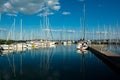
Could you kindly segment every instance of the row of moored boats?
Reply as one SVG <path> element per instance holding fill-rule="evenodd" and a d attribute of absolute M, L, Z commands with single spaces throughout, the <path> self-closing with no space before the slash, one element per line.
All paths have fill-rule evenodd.
<path fill-rule="evenodd" d="M 32 42 L 20 43 L 14 43 L 9 45 L 7 44 L 0 45 L 0 49 L 3 50 L 19 50 L 20 49 L 21 50 L 26 48 L 29 49 L 43 47 L 55 47 L 55 42 L 50 41 L 46 41 L 42 42 L 44 41 L 40 42 L 41 41 L 36 42 L 30 41 Z"/>

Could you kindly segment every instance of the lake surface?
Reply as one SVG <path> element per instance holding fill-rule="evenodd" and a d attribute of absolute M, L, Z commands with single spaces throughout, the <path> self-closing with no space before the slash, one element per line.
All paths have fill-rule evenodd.
<path fill-rule="evenodd" d="M 120 75 L 117 74 L 113 71 L 105 64 L 92 53 L 89 51 L 82 53 L 78 50 L 76 50 L 76 45 L 71 45 L 67 46 L 59 45 L 61 46 L 56 46 L 56 48 L 44 48 L 28 50 L 15 52 L 8 52 L 10 53 L 5 52 L 1 53 L 0 58 L 0 80 L 120 80 Z"/>

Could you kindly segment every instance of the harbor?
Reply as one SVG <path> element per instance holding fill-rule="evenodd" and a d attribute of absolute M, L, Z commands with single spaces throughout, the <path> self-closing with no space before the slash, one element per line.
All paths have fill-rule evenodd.
<path fill-rule="evenodd" d="M 45 0 L 1 0 L 0 3 L 0 80 L 120 80 L 120 9 L 119 0 L 81 0 Z"/>

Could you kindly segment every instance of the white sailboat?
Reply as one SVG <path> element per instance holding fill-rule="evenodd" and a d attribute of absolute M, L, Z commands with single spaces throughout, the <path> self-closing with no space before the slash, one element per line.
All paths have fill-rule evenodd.
<path fill-rule="evenodd" d="M 79 42 L 77 46 L 77 49 L 83 50 L 87 50 L 88 48 L 88 44 L 86 42 L 82 41 L 83 42 Z"/>
<path fill-rule="evenodd" d="M 15 49 L 16 50 L 22 50 L 26 48 L 27 47 L 25 43 L 17 43 Z M 24 39 L 22 37 L 22 18 L 20 21 L 20 40 Z"/>
<path fill-rule="evenodd" d="M 14 38 L 13 32 L 15 28 L 15 17 L 12 25 L 7 35 L 7 37 L 6 41 L 10 40 L 9 39 L 11 33 Z M 4 50 L 13 50 L 14 48 L 15 47 L 11 44 L 5 44 L 1 45 L 1 48 Z"/>
<path fill-rule="evenodd" d="M 79 42 L 77 45 L 77 49 L 82 50 L 82 51 L 88 49 L 88 45 L 86 41 L 85 40 L 85 32 L 86 34 L 85 29 L 85 5 L 84 3 L 83 15 L 84 13 L 83 18 L 83 24 L 84 32 L 83 37 L 83 41 Z"/>
<path fill-rule="evenodd" d="M 45 16 L 45 20 L 46 32 L 46 41 L 44 43 L 46 47 L 56 47 L 55 42 L 50 40 L 50 35 L 52 38 L 53 39 L 52 35 L 50 34 L 52 34 L 50 28 L 49 29 L 50 24 L 49 23 L 49 19 L 47 15 Z"/>
<path fill-rule="evenodd" d="M 1 49 L 6 50 L 13 50 L 13 47 L 10 45 L 4 44 L 0 46 L 3 48 Z"/>

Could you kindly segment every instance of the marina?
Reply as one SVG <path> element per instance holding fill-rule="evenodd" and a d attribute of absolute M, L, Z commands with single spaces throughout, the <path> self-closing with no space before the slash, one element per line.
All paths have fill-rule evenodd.
<path fill-rule="evenodd" d="M 120 80 L 120 9 L 119 0 L 81 0 L 46 0 L 0 0 L 0 80 Z"/>

